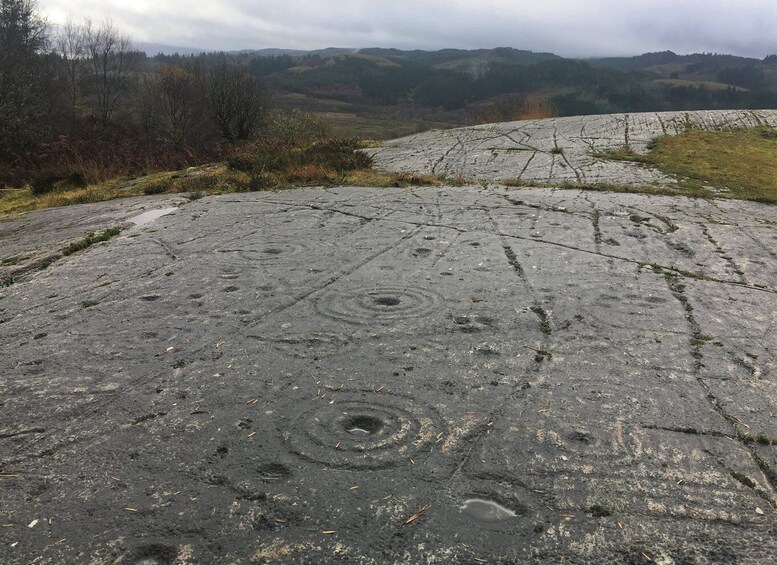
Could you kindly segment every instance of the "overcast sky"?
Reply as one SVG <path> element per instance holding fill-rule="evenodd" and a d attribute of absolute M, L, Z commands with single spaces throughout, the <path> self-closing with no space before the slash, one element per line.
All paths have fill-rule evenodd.
<path fill-rule="evenodd" d="M 88 16 L 98 21 L 108 16 L 137 41 L 214 50 L 257 49 L 271 47 L 301 49 L 332 47 L 395 47 L 403 49 L 484 48 L 503 46 L 574 56 L 630 55 L 669 49 L 679 53 L 704 52 L 728 53 L 762 58 L 777 51 L 777 0 L 529 0 L 160 0 L 38 0 L 42 12 L 53 23 L 62 23 L 70 14 L 76 21 Z"/>

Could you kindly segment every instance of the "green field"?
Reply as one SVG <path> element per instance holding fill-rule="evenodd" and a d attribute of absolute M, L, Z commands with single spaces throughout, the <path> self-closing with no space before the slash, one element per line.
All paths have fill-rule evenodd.
<path fill-rule="evenodd" d="M 773 203 L 777 203 L 777 131 L 767 127 L 758 127 L 718 131 L 706 131 L 691 129 L 677 136 L 663 136 L 654 141 L 650 151 L 645 155 L 636 154 L 628 148 L 600 155 L 608 158 L 638 162 L 654 167 L 667 174 L 675 176 L 681 185 L 689 190 L 702 191 L 722 197 Z"/>

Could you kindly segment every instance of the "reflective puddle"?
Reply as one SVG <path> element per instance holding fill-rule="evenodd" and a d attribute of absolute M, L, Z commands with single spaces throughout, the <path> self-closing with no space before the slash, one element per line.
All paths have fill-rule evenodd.
<path fill-rule="evenodd" d="M 384 423 L 379 419 L 372 416 L 356 416 L 344 421 L 344 427 L 347 432 L 353 435 L 371 435 L 380 432 L 384 425 Z"/>
<path fill-rule="evenodd" d="M 495 523 L 507 521 L 516 517 L 516 513 L 494 502 L 480 499 L 469 499 L 459 508 L 460 512 L 477 521 L 488 523 Z"/>
<path fill-rule="evenodd" d="M 129 219 L 129 221 L 133 223 L 137 226 L 143 226 L 163 216 L 168 215 L 177 210 L 176 206 L 170 208 L 158 209 L 145 212 L 135 217 Z"/>

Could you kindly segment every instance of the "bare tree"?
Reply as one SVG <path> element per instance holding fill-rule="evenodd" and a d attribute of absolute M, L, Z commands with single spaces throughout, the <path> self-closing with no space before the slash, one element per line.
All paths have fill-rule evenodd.
<path fill-rule="evenodd" d="M 40 98 L 41 83 L 40 78 L 41 61 L 38 54 L 44 50 L 47 42 L 47 24 L 36 12 L 37 4 L 32 0 L 0 0 L 0 149 L 7 148 L 11 145 L 22 145 L 33 138 L 41 120 L 39 115 L 41 111 Z"/>
<path fill-rule="evenodd" d="M 204 91 L 200 69 L 194 65 L 163 65 L 155 75 L 144 76 L 136 92 L 135 103 L 140 110 L 139 114 L 140 122 L 149 141 L 171 142 L 180 149 L 184 147 L 199 146 L 216 137 L 213 122 L 209 119 L 209 110 L 208 101 Z"/>
<path fill-rule="evenodd" d="M 88 18 L 84 26 L 85 48 L 90 61 L 90 70 L 92 77 L 98 117 L 104 127 L 109 123 L 127 89 L 127 80 L 133 69 L 136 60 L 132 55 L 132 43 L 129 36 L 118 32 L 110 19 L 105 20 L 99 27 L 95 27 Z"/>
<path fill-rule="evenodd" d="M 58 31 L 55 36 L 55 48 L 61 60 L 68 86 L 71 111 L 75 116 L 80 91 L 79 84 L 81 66 L 83 65 L 86 52 L 85 26 L 74 23 L 69 16 L 67 21 Z"/>
<path fill-rule="evenodd" d="M 243 140 L 252 138 L 256 135 L 267 113 L 269 104 L 269 96 L 263 85 L 254 77 L 250 75 L 237 66 L 224 62 L 212 69 L 207 77 L 207 90 L 215 122 L 223 138 L 231 140 Z"/>
<path fill-rule="evenodd" d="M 160 101 L 160 89 L 158 77 L 153 76 L 151 77 L 144 77 L 133 92 L 133 102 L 135 107 L 143 109 L 137 113 L 139 119 L 138 123 L 145 135 L 145 141 L 147 145 L 151 145 L 158 141 L 163 133 L 163 118 Z"/>
<path fill-rule="evenodd" d="M 163 66 L 159 72 L 159 81 L 163 114 L 166 119 L 169 129 L 176 144 L 181 144 L 189 134 L 194 125 L 194 119 L 197 108 L 194 77 L 188 70 L 175 66 Z"/>

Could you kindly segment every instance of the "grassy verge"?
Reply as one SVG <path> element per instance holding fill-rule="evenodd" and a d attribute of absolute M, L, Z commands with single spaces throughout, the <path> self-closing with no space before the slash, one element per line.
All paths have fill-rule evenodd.
<path fill-rule="evenodd" d="M 678 136 L 663 136 L 652 142 L 649 153 L 642 155 L 636 154 L 628 147 L 595 155 L 601 158 L 630 161 L 646 164 L 677 178 L 683 194 L 694 196 L 714 193 L 706 187 L 713 187 L 715 196 L 777 204 L 777 131 L 768 127 L 757 127 L 718 131 L 705 131 L 692 128 Z"/>
<path fill-rule="evenodd" d="M 435 186 L 447 182 L 444 177 L 402 173 L 396 174 L 381 173 L 374 170 L 370 159 L 357 150 L 367 146 L 355 140 L 328 139 L 307 142 L 266 140 L 235 148 L 224 163 L 200 166 L 175 172 L 159 173 L 132 179 L 119 179 L 81 187 L 64 186 L 38 195 L 33 188 L 0 192 L 0 215 L 28 212 L 32 210 L 147 195 L 187 193 L 192 200 L 207 195 L 272 190 L 309 186 L 359 186 L 382 187 Z"/>

